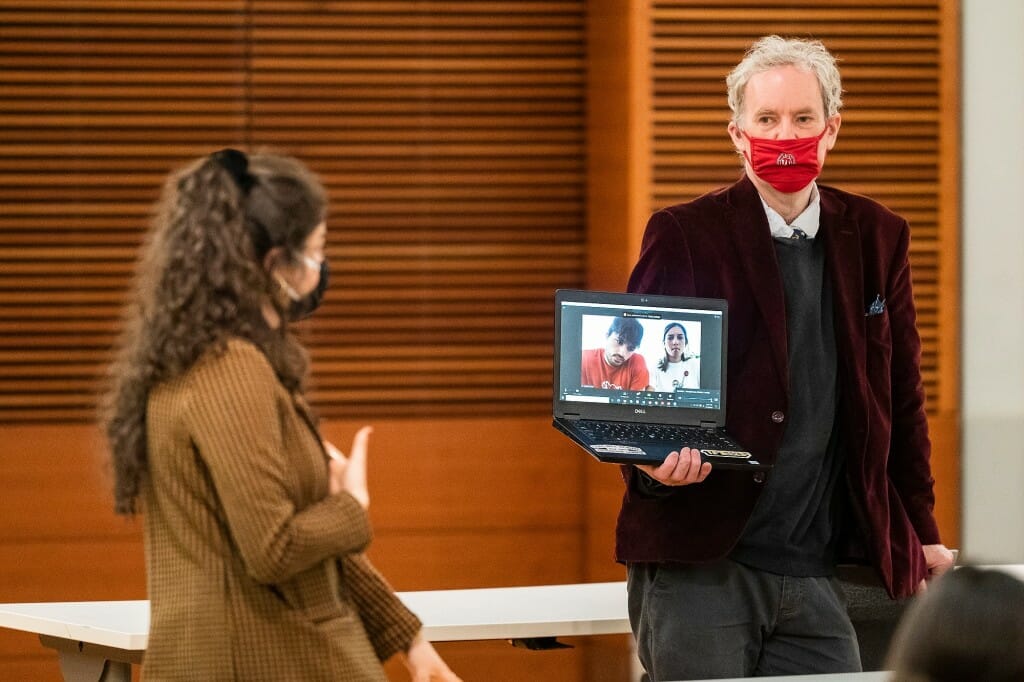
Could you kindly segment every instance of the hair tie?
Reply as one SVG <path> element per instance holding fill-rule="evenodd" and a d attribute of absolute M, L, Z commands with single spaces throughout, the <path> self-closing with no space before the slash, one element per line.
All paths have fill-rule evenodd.
<path fill-rule="evenodd" d="M 248 158 L 244 152 L 231 148 L 225 148 L 213 154 L 212 158 L 229 173 L 235 183 L 244 195 L 248 194 L 251 188 L 256 183 L 256 178 L 248 172 Z"/>

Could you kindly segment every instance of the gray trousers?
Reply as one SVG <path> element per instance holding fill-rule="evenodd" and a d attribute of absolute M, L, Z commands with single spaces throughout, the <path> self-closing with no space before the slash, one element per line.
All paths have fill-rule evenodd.
<path fill-rule="evenodd" d="M 830 577 L 792 577 L 763 572 L 727 559 L 710 564 L 692 566 L 671 564 L 631 564 L 628 568 L 628 609 L 638 654 L 650 680 L 659 681 L 861 671 L 856 634 L 848 616 L 838 581 Z"/>

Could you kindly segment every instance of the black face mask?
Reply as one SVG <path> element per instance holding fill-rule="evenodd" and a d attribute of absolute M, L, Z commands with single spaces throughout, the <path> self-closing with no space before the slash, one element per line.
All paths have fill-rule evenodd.
<path fill-rule="evenodd" d="M 289 317 L 290 321 L 295 322 L 308 318 L 319 307 L 328 286 L 329 276 L 329 267 L 326 259 L 320 264 L 320 275 L 318 285 L 314 290 L 304 297 L 296 301 L 292 301 L 289 310 Z"/>

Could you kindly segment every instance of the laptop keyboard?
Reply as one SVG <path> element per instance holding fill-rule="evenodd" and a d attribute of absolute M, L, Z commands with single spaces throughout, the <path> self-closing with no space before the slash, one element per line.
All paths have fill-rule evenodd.
<path fill-rule="evenodd" d="M 732 450 L 736 448 L 735 444 L 730 440 L 721 436 L 717 432 L 697 427 L 625 422 L 610 422 L 586 420 L 578 420 L 575 426 L 594 441 L 613 443 L 668 442 L 691 448 Z"/>

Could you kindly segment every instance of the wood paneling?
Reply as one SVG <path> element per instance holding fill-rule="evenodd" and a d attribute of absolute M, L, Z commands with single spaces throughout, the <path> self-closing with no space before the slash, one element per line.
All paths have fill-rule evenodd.
<path fill-rule="evenodd" d="M 123 3 L 83 2 L 7 2 L 0 4 L 0 177 L 5 209 L 0 221 L 0 422 L 93 420 L 97 382 L 109 355 L 135 253 L 165 172 L 187 159 L 217 147 L 245 142 L 246 104 L 244 2 Z"/>
<path fill-rule="evenodd" d="M 63 677 L 61 676 L 56 653 L 44 653 L 40 651 L 39 655 L 13 658 L 3 658 L 0 662 L 0 672 L 6 680 L 31 680 L 35 682 L 63 682 Z M 35 642 L 36 648 L 40 646 L 37 638 L 32 638 Z M 0 633 L 0 640 L 4 637 L 3 633 Z"/>
<path fill-rule="evenodd" d="M 8 602 L 114 600 L 145 598 L 144 567 L 140 537 L 111 539 L 97 536 L 95 539 L 65 539 L 59 542 L 47 541 L 3 542 L 0 546 L 0 601 Z"/>
<path fill-rule="evenodd" d="M 504 586 L 577 583 L 581 581 L 580 560 L 583 544 L 579 528 L 518 526 L 486 528 L 472 531 L 435 530 L 428 533 L 417 533 L 381 530 L 368 555 L 398 590 L 451 589 Z"/>
<path fill-rule="evenodd" d="M 587 457 L 552 427 L 548 418 L 438 419 L 427 422 L 416 420 L 393 420 L 376 423 L 370 442 L 369 474 L 371 486 L 371 515 L 378 530 L 412 532 L 519 527 L 578 529 L 583 525 L 581 502 L 583 494 L 581 471 Z M 353 434 L 363 422 L 324 420 L 322 433 L 343 451 L 347 451 Z M 529 503 L 534 488 L 545 490 L 556 487 L 559 494 L 546 497 L 543 504 Z"/>
<path fill-rule="evenodd" d="M 330 241 L 333 286 L 317 318 L 302 327 L 314 359 L 313 402 L 328 416 L 543 414 L 549 398 L 551 291 L 581 284 L 585 265 L 584 15 L 582 2 L 145 2 L 53 1 L 0 3 L 0 198 L 5 204 L 0 231 L 0 421 L 91 420 L 100 373 L 108 360 L 136 251 L 164 173 L 185 160 L 228 145 L 295 153 L 321 174 L 331 194 Z"/>

